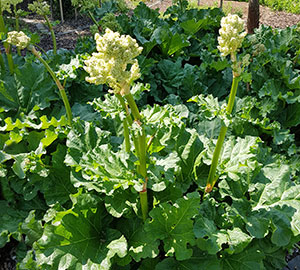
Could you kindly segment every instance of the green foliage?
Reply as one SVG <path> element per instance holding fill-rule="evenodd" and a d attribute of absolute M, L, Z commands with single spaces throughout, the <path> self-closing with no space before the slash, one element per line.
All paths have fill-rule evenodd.
<path fill-rule="evenodd" d="M 288 1 L 290 0 L 261 0 L 258 2 L 262 5 L 264 5 L 269 7 L 275 10 L 288 12 L 298 14 L 300 14 L 300 1 L 298 0 Z M 250 2 L 247 0 L 235 0 L 233 1 L 242 2 Z"/>
<path fill-rule="evenodd" d="M 298 0 L 291 1 L 287 0 L 261 0 L 261 4 L 265 5 L 271 8 L 276 10 L 289 12 L 291 13 L 300 14 L 300 1 Z"/>
<path fill-rule="evenodd" d="M 71 129 L 68 124 L 58 91 L 45 69 L 28 57 L 17 61 L 15 75 L 0 74 L 0 247 L 14 239 L 21 242 L 18 253 L 18 269 L 128 269 L 159 270 L 164 269 L 251 270 L 255 269 L 280 270 L 285 266 L 285 255 L 300 238 L 300 190 L 299 125 L 300 95 L 299 30 L 296 26 L 282 30 L 278 30 L 263 26 L 246 39 L 241 50 L 241 57 L 250 53 L 251 61 L 240 82 L 233 115 L 225 113 L 226 99 L 232 79 L 229 59 L 221 58 L 216 48 L 219 24 L 222 14 L 219 9 L 204 10 L 186 9 L 175 6 L 170 7 L 163 16 L 140 2 L 131 17 L 123 13 L 115 17 L 123 32 L 135 38 L 144 49 L 139 61 L 142 75 L 140 81 L 131 90 L 139 106 L 148 144 L 147 160 L 149 216 L 143 223 L 139 195 L 144 179 L 136 172 L 137 158 L 134 152 L 126 153 L 122 121 L 126 116 L 116 96 L 106 93 L 107 86 L 90 86 L 85 81 L 86 74 L 82 67 L 84 59 L 95 50 L 95 42 L 88 39 L 79 41 L 75 53 L 59 49 L 57 55 L 47 51 L 48 62 L 65 85 L 75 118 Z M 222 123 L 229 127 L 217 170 L 219 181 L 212 193 L 202 197 L 218 133 Z M 100 20 L 114 6 L 107 1 L 95 13 Z M 130 139 L 139 129 L 137 124 Z"/>

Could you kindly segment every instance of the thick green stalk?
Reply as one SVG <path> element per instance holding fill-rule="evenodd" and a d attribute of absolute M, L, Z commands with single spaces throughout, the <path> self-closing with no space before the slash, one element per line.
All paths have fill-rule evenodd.
<path fill-rule="evenodd" d="M 0 52 L 0 63 L 1 69 L 4 73 L 5 71 L 5 66 L 3 57 L 1 51 Z M 0 12 L 2 20 L 3 20 L 2 13 L 1 0 L 0 1 Z M 0 32 L 1 30 L 1 26 L 0 27 Z M 3 24 L 5 23 L 3 22 L 2 22 Z M 4 27 L 5 29 L 5 24 Z M 1 21 L 0 23 L 1 24 Z"/>
<path fill-rule="evenodd" d="M 226 110 L 228 114 L 231 114 L 232 110 L 233 110 L 234 102 L 237 91 L 239 80 L 239 75 L 238 77 L 234 76 L 233 75 L 233 80 L 230 94 Z"/>
<path fill-rule="evenodd" d="M 46 23 L 50 31 L 52 39 L 53 45 L 53 52 L 55 56 L 57 54 L 57 50 L 56 39 L 54 31 L 52 26 L 51 23 L 46 15 L 43 16 L 46 21 Z"/>
<path fill-rule="evenodd" d="M 99 27 L 99 24 L 89 9 L 88 12 L 88 13 L 90 17 L 97 27 Z M 83 6 L 86 6 L 86 1 L 83 0 L 82 3 L 83 1 Z"/>
<path fill-rule="evenodd" d="M 16 31 L 18 32 L 20 31 L 19 22 L 19 17 L 17 11 L 16 5 L 13 6 L 14 10 L 15 18 L 16 27 Z M 20 57 L 21 55 L 21 51 L 19 47 L 17 47 L 17 52 Z"/>
<path fill-rule="evenodd" d="M 209 174 L 206 185 L 205 192 L 206 193 L 207 193 L 211 192 L 217 180 L 217 178 L 215 175 L 218 163 L 219 158 L 223 144 L 227 130 L 228 129 L 226 126 L 222 126 L 220 131 L 215 150 L 214 150 L 212 162 L 210 169 Z M 239 77 L 233 76 L 233 80 L 230 94 L 228 103 L 226 109 L 227 114 L 231 114 L 233 108 L 239 80 Z"/>
<path fill-rule="evenodd" d="M 147 219 L 148 215 L 148 201 L 147 192 L 147 188 L 145 188 L 138 194 L 140 195 L 140 199 L 142 212 L 143 221 L 145 221 Z"/>
<path fill-rule="evenodd" d="M 64 104 L 66 110 L 67 116 L 69 123 L 70 126 L 72 126 L 72 114 L 70 105 L 65 91 L 63 87 L 53 71 L 46 61 L 41 57 L 38 51 L 36 51 L 35 47 L 31 45 L 30 44 L 29 48 L 32 52 L 42 63 L 46 68 L 49 73 L 55 82 L 58 88 Z"/>
<path fill-rule="evenodd" d="M 136 121 L 140 121 L 141 120 L 141 116 L 139 112 L 138 108 L 133 97 L 131 93 L 130 93 L 126 95 L 125 96 L 125 97 L 129 105 L 133 116 Z"/>
<path fill-rule="evenodd" d="M 7 57 L 8 64 L 10 73 L 13 74 L 14 72 L 14 66 L 13 59 L 11 53 L 10 46 L 7 42 L 3 42 L 3 43 Z M 7 30 L 5 26 L 4 19 L 2 13 L 0 15 L 0 32 L 3 32 L 5 35 L 7 32 Z M 2 67 L 2 64 L 1 65 Z"/>
<path fill-rule="evenodd" d="M 120 94 L 116 94 L 116 96 L 120 102 L 126 114 L 126 119 L 123 120 L 124 137 L 125 141 L 125 146 L 126 152 L 129 152 L 131 147 L 130 148 L 129 130 L 128 125 L 132 126 L 133 121 L 130 114 L 128 110 L 128 108 L 123 98 Z M 134 142 L 134 143 L 136 147 L 137 141 Z"/>
<path fill-rule="evenodd" d="M 91 12 L 92 11 L 88 11 L 88 13 L 90 17 L 96 26 L 99 27 L 99 24 Z"/>
<path fill-rule="evenodd" d="M 2 71 L 5 72 L 5 66 L 3 57 L 1 51 L 0 54 L 0 66 Z"/>
<path fill-rule="evenodd" d="M 146 152 L 147 149 L 146 138 L 145 130 L 141 122 L 141 116 L 135 101 L 131 93 L 127 94 L 125 97 L 128 103 L 131 110 L 131 112 L 135 120 L 141 128 L 141 132 L 138 136 L 137 141 L 138 139 L 138 149 L 136 149 L 139 161 L 138 171 L 142 176 L 145 179 L 144 182 L 142 191 L 140 193 L 140 197 L 143 220 L 145 221 L 147 219 L 148 215 L 148 208 L 147 187 L 147 180 L 148 182 L 147 173 Z"/>
<path fill-rule="evenodd" d="M 126 117 L 123 121 L 124 136 L 125 142 L 125 148 L 126 152 L 130 152 L 131 147 L 130 146 L 129 131 L 127 120 Z"/>
<path fill-rule="evenodd" d="M 10 73 L 13 74 L 14 74 L 14 65 L 13 58 L 11 52 L 11 46 L 5 42 L 4 41 L 4 45 L 7 57 L 8 64 Z"/>
<path fill-rule="evenodd" d="M 138 157 L 140 162 L 139 169 L 140 174 L 141 174 L 145 179 L 147 175 L 146 170 L 146 151 L 147 147 L 146 142 L 146 137 L 144 128 L 142 125 L 141 120 L 141 116 L 139 112 L 138 108 L 131 93 L 127 94 L 125 97 L 130 107 L 133 116 L 135 120 L 140 126 L 142 130 L 138 137 L 138 144 L 139 150 Z"/>

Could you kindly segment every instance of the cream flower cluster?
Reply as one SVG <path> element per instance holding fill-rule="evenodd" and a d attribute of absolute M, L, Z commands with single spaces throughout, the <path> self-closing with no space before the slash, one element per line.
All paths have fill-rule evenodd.
<path fill-rule="evenodd" d="M 242 31 L 244 30 L 244 22 L 238 15 L 234 14 L 234 15 L 230 14 L 227 16 L 222 18 L 221 23 L 221 28 L 219 31 L 220 36 L 218 37 L 218 41 L 219 45 L 218 48 L 221 53 L 221 55 L 225 57 L 229 54 L 232 54 L 236 52 L 242 45 L 243 40 L 246 35 L 246 32 Z"/>
<path fill-rule="evenodd" d="M 98 52 L 94 53 L 86 60 L 84 69 L 89 73 L 89 77 L 86 77 L 86 81 L 97 85 L 102 84 L 108 84 L 113 89 L 114 93 L 120 93 L 121 95 L 125 95 L 129 93 L 132 82 L 140 77 L 140 71 L 138 62 L 135 58 L 140 54 L 143 48 L 138 46 L 137 42 L 128 35 L 121 35 L 117 32 L 114 32 L 107 28 L 105 33 L 102 37 L 96 32 L 95 37 Z"/>
<path fill-rule="evenodd" d="M 33 3 L 28 5 L 28 9 L 32 11 L 33 12 L 37 13 L 37 14 L 42 16 L 51 14 L 50 13 L 50 8 L 49 4 L 45 1 L 34 1 Z"/>
<path fill-rule="evenodd" d="M 29 44 L 30 43 L 30 39 L 24 32 L 20 31 L 21 32 L 13 31 L 12 32 L 8 32 L 6 42 L 10 44 L 14 45 L 22 49 L 26 48 Z"/>

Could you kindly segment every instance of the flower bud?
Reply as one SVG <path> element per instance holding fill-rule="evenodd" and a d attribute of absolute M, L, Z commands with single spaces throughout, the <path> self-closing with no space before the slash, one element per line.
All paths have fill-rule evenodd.
<path fill-rule="evenodd" d="M 24 32 L 20 31 L 21 32 L 13 31 L 12 32 L 8 32 L 6 42 L 10 44 L 14 45 L 22 49 L 26 48 L 29 44 L 30 43 L 30 39 Z"/>
<path fill-rule="evenodd" d="M 11 7 L 10 9 L 11 4 L 9 0 L 0 0 L 1 6 L 1 11 L 0 9 L 1 14 L 5 11 L 9 12 L 10 14 L 11 12 Z"/>
<path fill-rule="evenodd" d="M 15 6 L 20 3 L 24 1 L 22 0 L 8 0 L 9 3 Z"/>
<path fill-rule="evenodd" d="M 43 16 L 48 15 L 52 12 L 50 12 L 50 8 L 49 4 L 45 1 L 41 2 L 43 1 L 37 0 L 39 1 L 34 1 L 33 3 L 28 5 L 28 9 L 37 14 Z"/>

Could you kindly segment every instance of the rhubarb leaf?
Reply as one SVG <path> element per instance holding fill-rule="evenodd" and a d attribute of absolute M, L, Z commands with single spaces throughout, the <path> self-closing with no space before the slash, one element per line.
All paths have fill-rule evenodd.
<path fill-rule="evenodd" d="M 183 198 L 178 199 L 174 205 L 167 203 L 163 203 L 150 211 L 148 215 L 152 218 L 145 224 L 145 230 L 155 239 L 163 240 L 164 244 L 164 250 L 168 256 L 175 254 L 177 260 L 185 260 L 191 258 L 193 251 L 187 246 L 189 245 L 193 246 L 195 243 L 195 239 L 193 231 L 193 222 L 192 218 L 197 214 L 199 208 L 200 198 L 198 192 L 189 193 L 189 194 Z"/>

